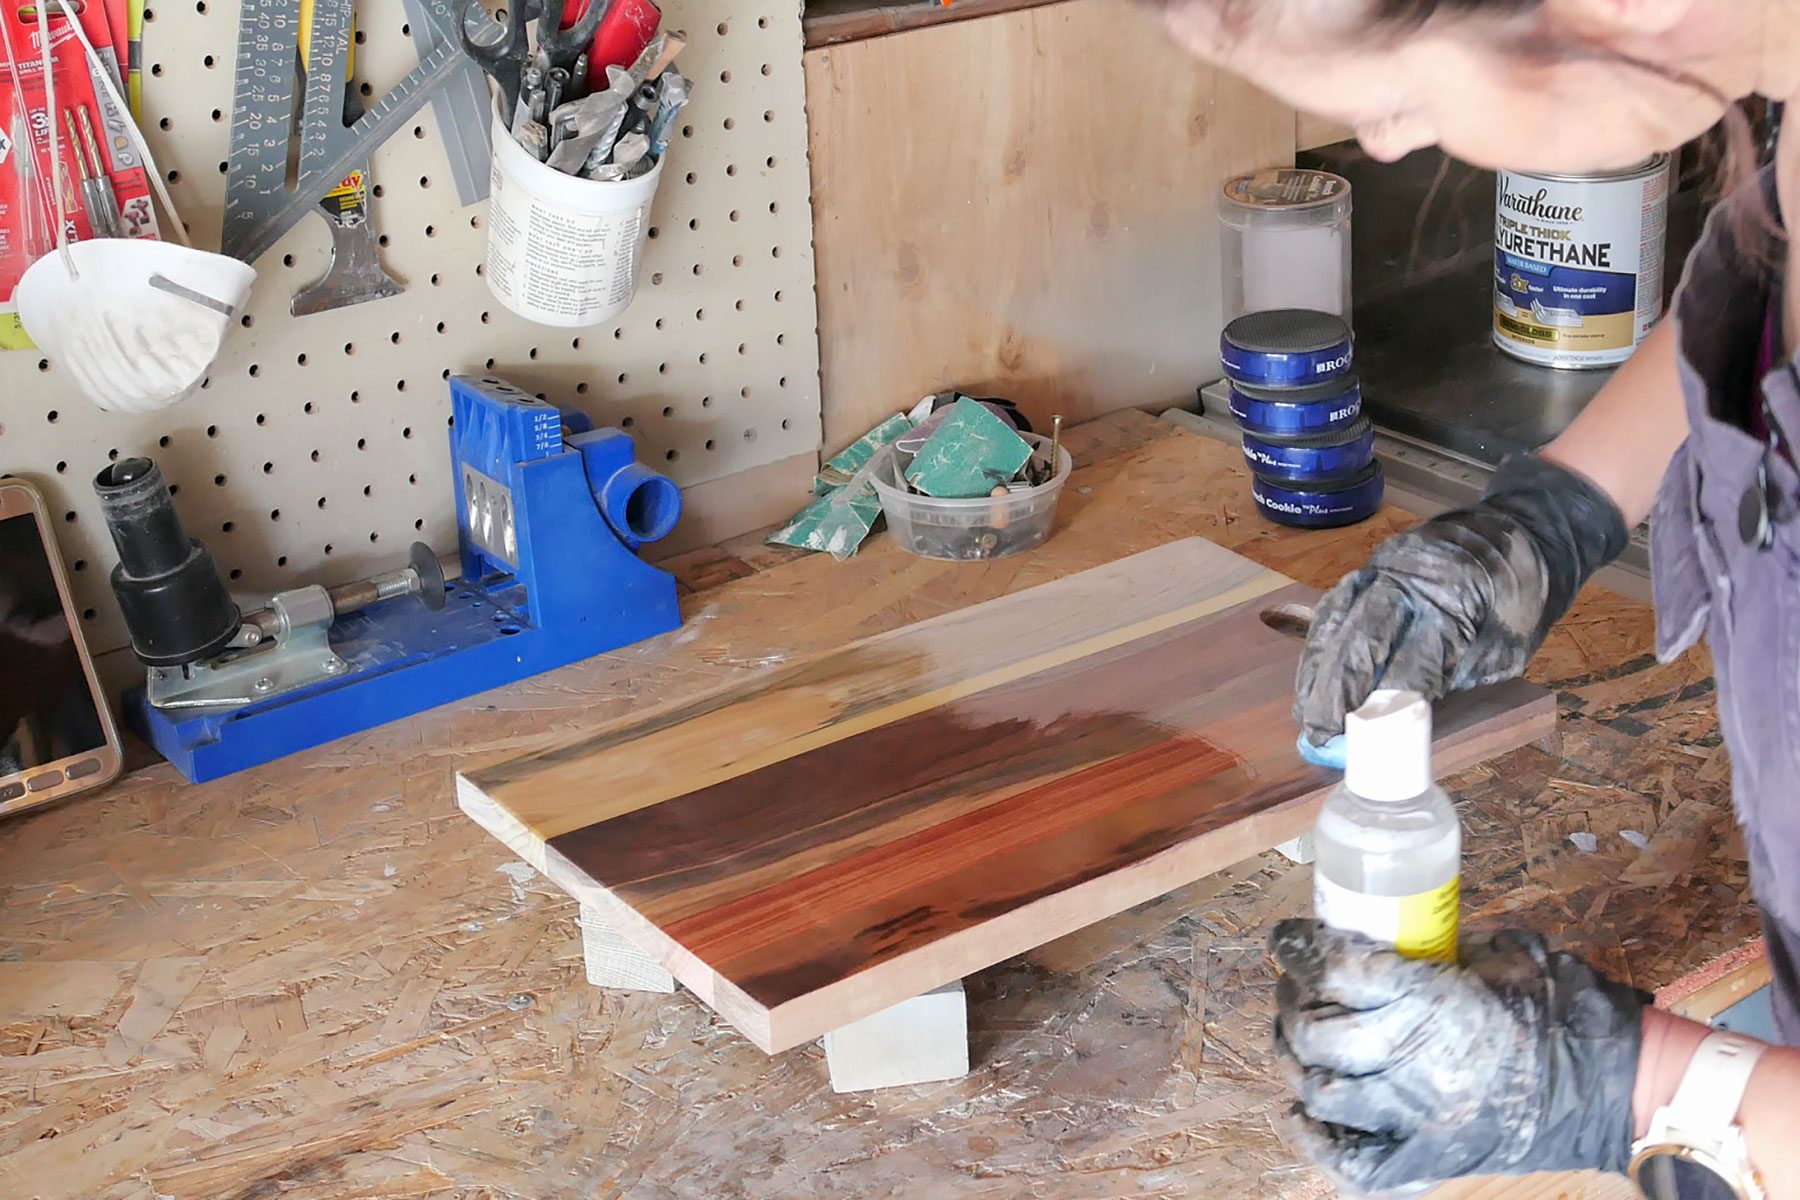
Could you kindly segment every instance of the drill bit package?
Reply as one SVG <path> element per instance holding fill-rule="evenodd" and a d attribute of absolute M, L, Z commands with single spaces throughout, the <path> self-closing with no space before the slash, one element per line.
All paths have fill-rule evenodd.
<path fill-rule="evenodd" d="M 116 93 L 120 75 L 106 8 L 98 3 L 65 6 L 48 0 L 41 15 L 35 5 L 9 5 L 0 11 L 0 348 L 29 348 L 32 344 L 17 315 L 15 291 L 26 270 L 55 246 L 57 179 L 69 204 L 62 230 L 76 242 L 98 237 L 158 238 L 159 229 L 152 205 L 149 173 L 130 136 L 137 131 Z M 53 147 L 62 167 L 60 174 L 53 168 Z M 48 38 L 40 40 L 40 16 Z"/>

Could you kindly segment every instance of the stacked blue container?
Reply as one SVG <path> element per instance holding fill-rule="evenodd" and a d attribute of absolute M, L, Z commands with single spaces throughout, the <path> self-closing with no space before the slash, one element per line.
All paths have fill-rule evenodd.
<path fill-rule="evenodd" d="M 1362 411 L 1360 384 L 1352 369 L 1352 337 L 1348 325 L 1338 316 L 1310 310 L 1289 309 L 1249 313 L 1228 324 L 1221 340 L 1221 357 L 1229 383 L 1229 406 L 1243 433 L 1243 453 L 1254 475 L 1253 496 L 1260 513 L 1277 523 L 1304 528 L 1337 528 L 1369 518 L 1379 509 L 1384 493 L 1384 476 L 1373 454 L 1373 427 Z"/>

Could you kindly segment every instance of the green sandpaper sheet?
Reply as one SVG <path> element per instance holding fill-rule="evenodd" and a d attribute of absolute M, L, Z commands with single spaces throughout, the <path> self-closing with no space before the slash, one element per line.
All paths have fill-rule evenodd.
<path fill-rule="evenodd" d="M 966 398 L 958 400 L 935 433 L 928 439 L 906 471 L 906 479 L 922 494 L 942 498 L 974 498 L 988 496 L 994 488 L 1011 482 L 1030 457 L 1031 448 L 1009 423 L 978 402 Z"/>

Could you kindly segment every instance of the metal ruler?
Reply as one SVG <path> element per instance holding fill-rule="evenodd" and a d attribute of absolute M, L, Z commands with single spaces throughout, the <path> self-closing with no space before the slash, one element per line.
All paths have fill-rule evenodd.
<path fill-rule="evenodd" d="M 295 183 L 288 187 L 293 98 L 298 79 L 298 18 L 293 0 L 242 0 L 222 235 L 223 253 L 253 263 L 313 208 L 322 196 L 409 119 L 468 62 L 458 42 L 444 37 L 405 78 L 348 127 L 343 123 L 342 90 L 351 35 L 353 0 L 315 0 L 307 71 L 302 99 Z"/>

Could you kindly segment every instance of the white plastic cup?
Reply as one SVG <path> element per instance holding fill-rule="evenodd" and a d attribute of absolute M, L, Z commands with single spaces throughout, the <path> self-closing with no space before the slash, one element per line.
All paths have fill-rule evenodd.
<path fill-rule="evenodd" d="M 561 327 L 589 327 L 607 322 L 629 307 L 637 289 L 649 227 L 649 215 L 663 169 L 662 158 L 645 176 L 621 181 L 591 180 L 557 171 L 532 157 L 513 137 L 504 122 L 495 115 L 485 275 L 490 290 L 509 310 L 535 323 Z"/>

